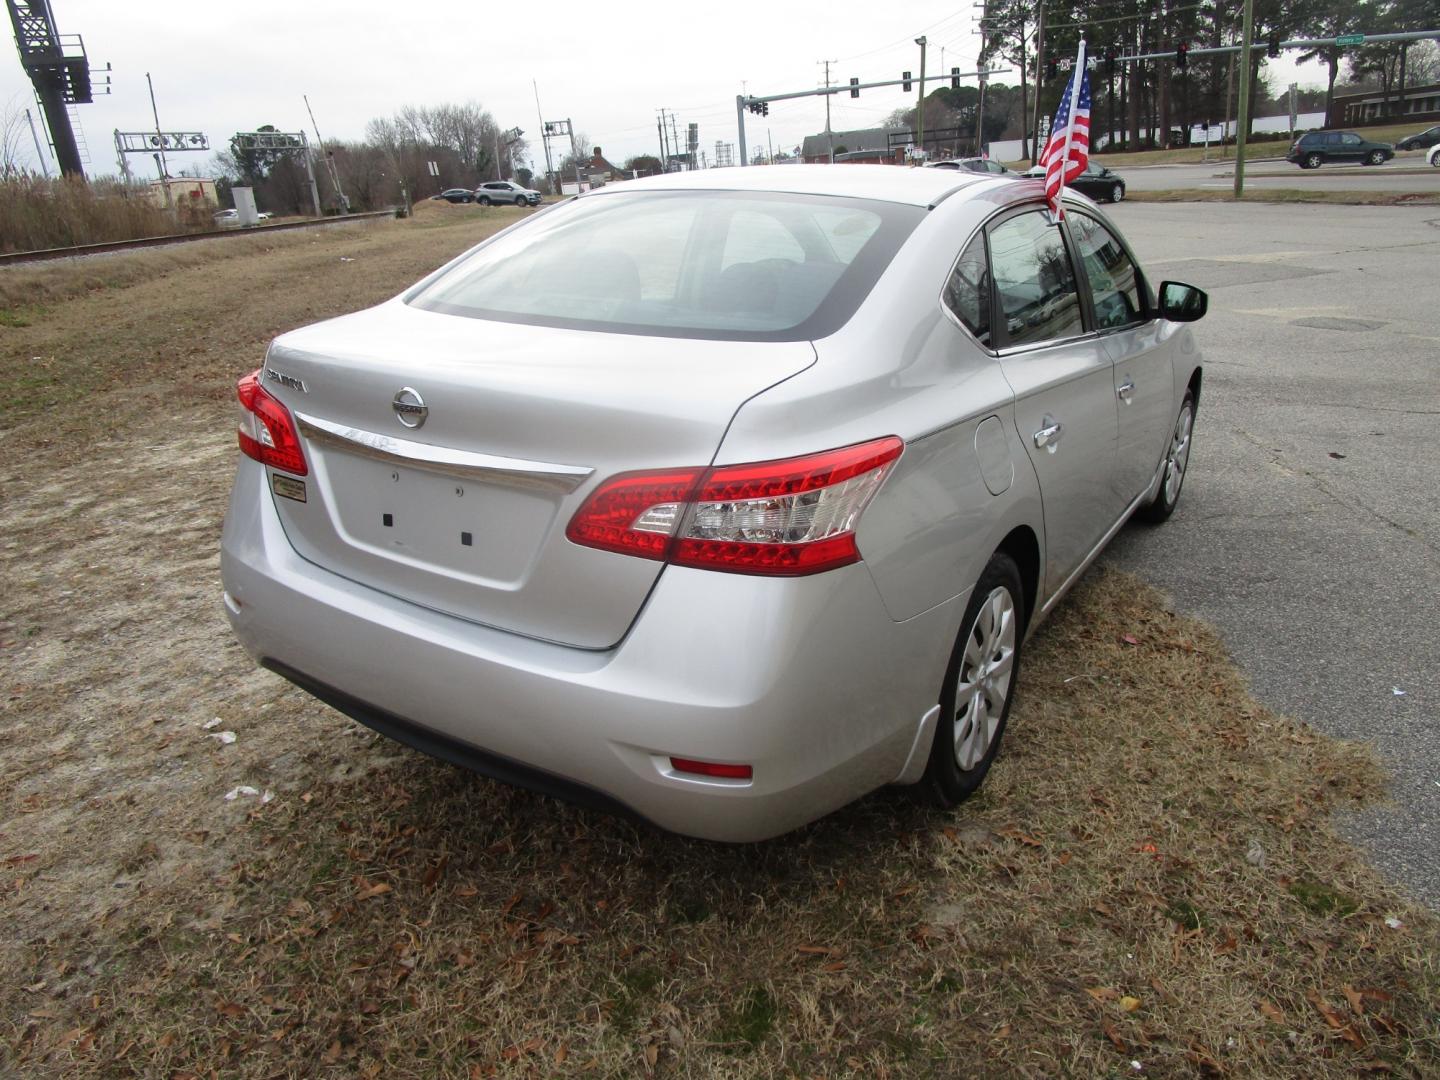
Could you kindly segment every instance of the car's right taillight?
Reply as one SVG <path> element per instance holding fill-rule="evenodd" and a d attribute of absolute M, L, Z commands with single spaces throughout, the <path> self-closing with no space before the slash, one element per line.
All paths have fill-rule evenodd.
<path fill-rule="evenodd" d="M 241 409 L 237 435 L 240 450 L 248 456 L 264 464 L 298 476 L 306 476 L 308 471 L 297 430 L 289 409 L 260 385 L 258 369 L 238 380 L 236 390 Z"/>
<path fill-rule="evenodd" d="M 857 445 L 796 458 L 740 465 L 622 474 L 597 487 L 569 524 L 566 536 L 574 543 L 693 567 L 745 574 L 792 576 L 812 574 L 857 562 L 861 557 L 854 537 L 859 518 L 904 449 L 903 441 L 892 436 Z"/>

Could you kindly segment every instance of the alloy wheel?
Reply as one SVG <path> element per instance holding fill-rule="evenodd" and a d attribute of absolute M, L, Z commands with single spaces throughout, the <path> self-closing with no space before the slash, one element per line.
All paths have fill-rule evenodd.
<path fill-rule="evenodd" d="M 961 771 L 970 771 L 984 760 L 995 738 L 1013 683 L 1016 636 L 1016 609 L 1010 590 L 1002 585 L 993 589 L 980 607 L 967 638 L 958 674 L 955 695 L 956 710 L 953 722 L 954 756 Z"/>
<path fill-rule="evenodd" d="M 1180 413 L 1166 459 L 1164 485 L 1164 498 L 1167 505 L 1173 504 L 1178 497 L 1182 486 L 1190 448 L 1193 425 L 1193 411 L 1188 402 Z"/>

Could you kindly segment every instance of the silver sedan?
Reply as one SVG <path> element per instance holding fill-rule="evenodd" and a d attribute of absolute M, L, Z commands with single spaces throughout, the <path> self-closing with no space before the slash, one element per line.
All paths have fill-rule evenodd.
<path fill-rule="evenodd" d="M 952 170 L 785 166 L 677 174 L 606 186 L 513 225 L 381 306 L 281 335 L 260 369 L 239 381 L 241 458 L 222 538 L 223 600 L 236 634 L 258 661 L 379 732 L 482 773 L 706 838 L 749 842 L 797 828 L 885 784 L 909 785 L 935 803 L 952 806 L 976 790 L 999 750 L 1026 638 L 1132 514 L 1163 522 L 1181 495 L 1201 386 L 1200 357 L 1187 324 L 1205 314 L 1206 295 L 1186 284 L 1149 282 L 1114 224 L 1083 196 L 1068 196 L 1063 222 L 1051 220 L 1040 185 Z"/>

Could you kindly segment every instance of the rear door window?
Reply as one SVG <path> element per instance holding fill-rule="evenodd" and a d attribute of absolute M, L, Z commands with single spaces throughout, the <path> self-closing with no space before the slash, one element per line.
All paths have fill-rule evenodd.
<path fill-rule="evenodd" d="M 1034 345 L 1080 335 L 1084 328 L 1075 274 L 1059 226 L 1051 224 L 1043 213 L 1037 209 L 1003 221 L 989 231 L 990 263 L 998 305 L 998 324 L 994 329 L 999 346 Z"/>

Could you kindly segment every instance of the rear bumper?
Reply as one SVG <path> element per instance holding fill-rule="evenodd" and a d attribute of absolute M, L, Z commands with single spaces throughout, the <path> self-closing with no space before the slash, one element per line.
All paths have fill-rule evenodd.
<path fill-rule="evenodd" d="M 221 543 L 225 605 L 237 636 L 254 657 L 352 716 L 409 745 L 509 782 L 638 816 L 669 830 L 721 841 L 754 841 L 791 830 L 897 778 L 908 760 L 922 716 L 934 705 L 966 595 L 902 623 L 891 622 L 864 563 L 808 578 L 768 579 L 667 567 L 627 637 L 615 648 L 596 652 L 538 641 L 417 607 L 331 573 L 299 558 L 284 536 L 259 464 L 242 458 Z M 748 782 L 700 779 L 674 773 L 670 756 L 752 764 L 755 776 Z"/>

